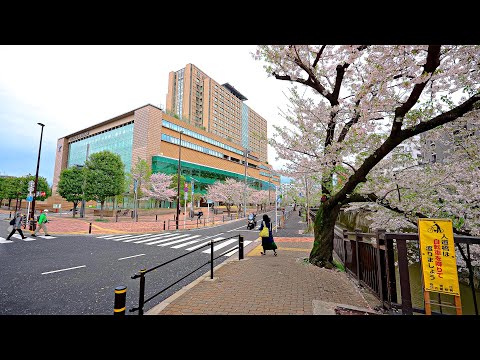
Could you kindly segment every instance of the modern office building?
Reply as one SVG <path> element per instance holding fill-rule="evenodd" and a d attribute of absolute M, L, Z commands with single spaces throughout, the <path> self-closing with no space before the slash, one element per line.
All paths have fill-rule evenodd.
<path fill-rule="evenodd" d="M 230 177 L 241 181 L 245 180 L 245 152 L 242 146 L 221 136 L 169 115 L 157 107 L 149 104 L 61 138 L 57 142 L 56 156 L 53 183 L 53 190 L 55 194 L 62 169 L 77 165 L 84 165 L 87 156 L 100 151 L 109 150 L 120 155 L 125 165 L 125 171 L 129 173 L 139 159 L 144 159 L 151 167 L 153 173 L 177 174 L 178 169 L 180 134 L 181 132 L 181 174 L 185 176 L 187 181 L 195 180 L 195 193 L 205 193 L 207 185 Z M 266 162 L 261 160 L 257 152 L 249 151 L 247 157 L 247 182 L 249 186 L 258 189 L 274 188 L 272 184 L 279 186 L 280 179 Z"/>
<path fill-rule="evenodd" d="M 231 142 L 256 153 L 261 162 L 268 161 L 267 150 L 267 121 L 246 105 L 244 101 L 249 100 L 229 83 L 221 84 L 211 78 L 193 64 L 187 64 L 184 69 L 169 73 L 168 91 L 166 101 L 166 112 L 182 120 L 205 130 Z"/>

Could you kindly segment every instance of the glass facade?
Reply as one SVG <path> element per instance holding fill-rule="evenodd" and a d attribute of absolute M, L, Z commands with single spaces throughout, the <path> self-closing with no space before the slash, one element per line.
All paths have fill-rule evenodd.
<path fill-rule="evenodd" d="M 248 136 L 248 106 L 246 105 L 242 102 L 241 107 L 242 105 L 242 126 L 242 137 L 241 141 L 244 148 L 248 148 L 249 141 Z"/>
<path fill-rule="evenodd" d="M 133 134 L 134 124 L 131 123 L 76 141 L 69 144 L 69 152 L 67 166 L 70 167 L 77 164 L 80 165 L 84 165 L 86 159 L 87 145 L 89 143 L 89 155 L 101 151 L 108 150 L 119 155 L 125 166 L 125 172 L 130 172 L 131 168 L 131 163 L 133 140 Z"/>
<path fill-rule="evenodd" d="M 177 88 L 176 90 L 177 94 L 176 98 L 177 100 L 176 107 L 176 111 L 177 115 L 181 118 L 183 116 L 182 112 L 183 100 L 183 87 L 184 73 L 184 69 L 180 69 L 176 74 L 177 78 Z"/>
<path fill-rule="evenodd" d="M 182 140 L 182 147 L 190 148 L 191 149 L 208 154 L 214 156 L 224 159 L 224 154 L 205 147 L 195 144 Z M 179 138 L 164 134 L 162 134 L 161 138 L 163 142 L 164 141 L 178 145 L 180 141 L 180 139 Z"/>
<path fill-rule="evenodd" d="M 187 182 L 193 178 L 195 181 L 195 191 L 205 195 L 207 186 L 216 182 L 217 181 L 224 181 L 228 178 L 233 178 L 238 181 L 244 181 L 244 175 L 214 168 L 200 165 L 188 162 L 181 161 L 181 175 L 185 176 Z M 178 160 L 173 159 L 160 156 L 152 156 L 152 173 L 164 173 L 170 175 L 178 174 Z M 269 185 L 267 181 L 263 181 L 258 179 L 247 176 L 247 184 L 251 187 L 260 190 L 260 189 L 267 190 Z"/>
<path fill-rule="evenodd" d="M 225 149 L 243 156 L 244 155 L 243 151 L 235 148 L 223 143 L 195 132 L 183 127 L 177 125 L 165 120 L 162 120 L 162 125 L 167 128 L 171 129 L 178 132 L 183 131 L 184 134 L 194 138 L 216 146 Z M 183 140 L 182 143 L 183 145 Z"/>

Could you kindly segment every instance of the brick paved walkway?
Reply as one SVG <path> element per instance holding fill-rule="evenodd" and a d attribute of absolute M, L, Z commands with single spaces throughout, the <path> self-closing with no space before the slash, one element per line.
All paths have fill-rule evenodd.
<path fill-rule="evenodd" d="M 354 281 L 341 271 L 324 269 L 309 264 L 307 260 L 313 244 L 311 235 L 300 237 L 293 236 L 303 226 L 298 215 L 292 214 L 281 234 L 290 236 L 280 237 L 274 236 L 278 247 L 278 256 L 274 256 L 272 251 L 267 251 L 267 255 L 261 255 L 261 242 L 256 240 L 257 245 L 246 255 L 245 259 L 232 258 L 214 268 L 214 280 L 210 279 L 209 272 L 148 311 L 147 315 L 213 314 L 218 315 L 310 315 L 328 313 L 334 315 L 333 309 L 335 304 L 351 306 L 372 311 L 371 307 Z M 325 310 L 324 304 L 330 305 L 332 310 Z"/>

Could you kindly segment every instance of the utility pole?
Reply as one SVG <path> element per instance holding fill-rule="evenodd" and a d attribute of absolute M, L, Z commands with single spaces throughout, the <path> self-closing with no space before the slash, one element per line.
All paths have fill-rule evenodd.
<path fill-rule="evenodd" d="M 30 217 L 32 221 L 31 220 L 30 226 L 30 230 L 35 230 L 35 202 L 37 190 L 38 182 L 38 178 L 40 159 L 42 141 L 43 133 L 43 129 L 45 125 L 41 123 L 36 123 L 41 126 L 41 133 L 39 146 L 37 162 L 36 174 L 35 178 L 34 189 L 31 212 Z M 18 198 L 17 201 L 18 203 Z"/>
<path fill-rule="evenodd" d="M 86 177 L 84 173 L 84 179 L 82 191 L 82 206 L 81 210 L 80 217 L 83 218 L 85 217 L 85 210 L 86 202 L 84 197 L 85 195 Z M 86 157 L 86 161 L 88 160 L 89 152 L 89 144 L 87 144 Z"/>
<path fill-rule="evenodd" d="M 245 149 L 244 156 L 245 154 L 244 163 L 244 188 L 243 201 L 244 213 L 244 217 L 246 217 L 246 200 L 247 182 L 247 166 L 248 164 L 247 155 L 249 151 L 246 147 Z"/>
<path fill-rule="evenodd" d="M 179 149 L 178 167 L 177 180 L 177 200 L 176 221 L 176 229 L 178 230 L 179 229 L 179 225 L 180 205 L 180 184 L 181 164 L 181 141 L 183 130 L 178 133 L 180 134 Z"/>
<path fill-rule="evenodd" d="M 272 175 L 270 170 L 269 173 L 269 180 L 268 193 L 269 191 L 268 200 L 268 205 L 267 212 L 271 204 L 270 195 L 271 181 L 271 177 Z"/>

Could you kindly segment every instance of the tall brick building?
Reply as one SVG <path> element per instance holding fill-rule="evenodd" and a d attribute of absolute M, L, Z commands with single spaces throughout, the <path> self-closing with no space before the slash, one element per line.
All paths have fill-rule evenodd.
<path fill-rule="evenodd" d="M 139 108 L 58 139 L 53 182 L 53 192 L 56 192 L 61 170 L 67 167 L 84 164 L 87 156 L 87 148 L 89 155 L 104 150 L 109 150 L 120 155 L 125 165 L 125 171 L 129 173 L 139 158 L 147 161 L 154 173 L 176 174 L 178 166 L 180 131 L 182 132 L 181 171 L 188 181 L 195 179 L 195 192 L 205 193 L 206 187 L 216 181 L 231 177 L 243 182 L 245 169 L 245 151 L 244 147 L 217 134 L 207 131 L 195 124 L 186 122 L 169 115 L 156 106 L 149 104 Z M 249 186 L 259 189 L 267 189 L 280 183 L 279 177 L 275 175 L 271 176 L 271 166 L 261 159 L 257 152 L 250 150 L 247 163 L 247 181 Z"/>
<path fill-rule="evenodd" d="M 208 131 L 256 153 L 261 161 L 266 162 L 268 158 L 267 149 L 267 121 L 244 103 L 248 99 L 227 82 L 222 85 L 211 78 L 193 64 L 187 64 L 184 69 L 169 73 L 168 91 L 166 101 L 166 112 L 183 120 Z"/>

